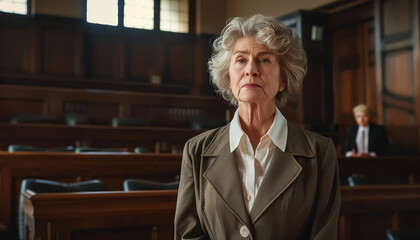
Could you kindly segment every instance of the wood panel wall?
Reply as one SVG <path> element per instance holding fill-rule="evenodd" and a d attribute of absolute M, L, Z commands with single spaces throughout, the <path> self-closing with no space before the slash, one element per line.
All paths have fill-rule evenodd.
<path fill-rule="evenodd" d="M 330 25 L 332 29 L 333 41 L 333 59 L 334 93 L 335 104 L 334 113 L 334 120 L 336 124 L 343 125 L 351 125 L 355 123 L 352 110 L 354 106 L 364 102 L 367 105 L 376 113 L 376 102 L 375 63 L 374 29 L 373 18 L 373 2 L 368 2 L 364 4 L 332 14 L 330 18 Z M 377 121 L 375 116 L 374 121 Z"/>
<path fill-rule="evenodd" d="M 388 125 L 420 125 L 420 74 L 418 69 L 420 65 L 419 58 L 420 54 L 419 49 L 419 5 L 418 0 L 391 0 L 387 1 L 381 0 L 375 0 L 375 39 L 376 49 L 378 108 L 379 122 Z"/>
<path fill-rule="evenodd" d="M 80 19 L 76 19 L 48 16 L 19 16 L 0 12 L 0 83 L 65 87 L 112 89 L 191 94 L 214 94 L 213 88 L 207 83 L 209 79 L 207 72 L 207 60 L 211 52 L 210 43 L 211 35 L 184 34 L 107 26 L 87 23 Z M 160 84 L 151 84 L 151 79 L 154 75 L 160 78 Z"/>

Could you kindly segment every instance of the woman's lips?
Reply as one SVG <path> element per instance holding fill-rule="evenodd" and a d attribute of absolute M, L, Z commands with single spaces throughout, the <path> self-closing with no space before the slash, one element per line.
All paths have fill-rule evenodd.
<path fill-rule="evenodd" d="M 245 84 L 241 87 L 246 88 L 253 88 L 257 87 L 260 88 L 261 86 L 257 84 L 253 83 L 248 83 L 250 84 Z"/>

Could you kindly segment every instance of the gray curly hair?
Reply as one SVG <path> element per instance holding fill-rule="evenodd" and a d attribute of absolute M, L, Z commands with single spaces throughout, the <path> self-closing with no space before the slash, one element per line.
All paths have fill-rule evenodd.
<path fill-rule="evenodd" d="M 208 63 L 210 74 L 210 81 L 216 88 L 216 92 L 236 107 L 238 103 L 230 88 L 229 64 L 233 48 L 238 39 L 244 37 L 254 37 L 258 43 L 266 45 L 270 51 L 274 53 L 279 61 L 281 78 L 284 82 L 286 86 L 284 90 L 276 95 L 276 104 L 279 108 L 285 105 L 289 94 L 293 94 L 298 93 L 301 83 L 306 73 L 307 67 L 307 62 L 306 55 L 303 49 L 300 38 L 295 34 L 286 26 L 274 18 L 258 14 L 246 19 L 237 16 L 231 20 L 224 28 L 220 34 L 213 43 L 213 53 Z"/>

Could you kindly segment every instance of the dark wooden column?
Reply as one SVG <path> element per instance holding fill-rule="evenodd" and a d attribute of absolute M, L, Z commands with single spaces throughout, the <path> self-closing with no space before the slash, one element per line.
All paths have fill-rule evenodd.
<path fill-rule="evenodd" d="M 305 11 L 300 11 L 302 10 L 277 18 L 301 37 L 303 46 L 307 54 L 308 60 L 308 71 L 303 83 L 300 95 L 297 99 L 292 98 L 285 110 L 285 114 L 289 120 L 308 125 L 328 125 L 333 124 L 334 106 L 332 71 L 331 36 L 328 25 L 328 14 Z"/>

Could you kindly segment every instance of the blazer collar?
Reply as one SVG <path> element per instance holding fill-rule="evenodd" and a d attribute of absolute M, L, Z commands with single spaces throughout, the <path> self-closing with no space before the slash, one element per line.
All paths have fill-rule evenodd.
<path fill-rule="evenodd" d="M 212 161 L 209 165 L 208 169 L 204 172 L 204 178 L 211 183 L 232 213 L 248 226 L 256 222 L 259 218 L 280 195 L 295 181 L 302 169 L 302 168 L 296 160 L 294 156 L 301 156 L 310 158 L 315 156 L 310 149 L 302 130 L 292 124 L 288 123 L 288 138 L 285 152 L 277 148 L 274 154 L 274 158 L 267 173 L 263 181 L 250 214 L 248 212 L 244 200 L 242 186 L 242 181 L 238 171 L 237 160 L 234 153 L 231 153 L 229 147 L 229 124 L 221 128 L 213 140 L 203 152 L 202 157 Z"/>
<path fill-rule="evenodd" d="M 229 124 L 219 130 L 219 134 L 216 135 L 212 142 L 202 153 L 202 157 L 212 162 L 204 173 L 204 178 L 211 183 L 226 205 L 236 217 L 240 219 L 242 223 L 250 227 L 250 221 L 246 206 L 244 201 L 242 187 L 242 181 L 238 171 L 237 160 L 234 153 L 230 153 L 229 140 Z"/>

